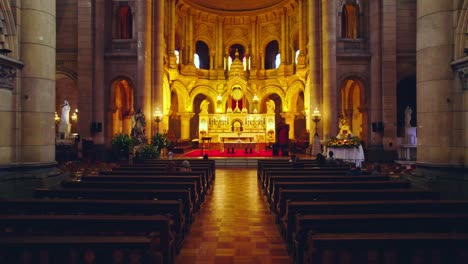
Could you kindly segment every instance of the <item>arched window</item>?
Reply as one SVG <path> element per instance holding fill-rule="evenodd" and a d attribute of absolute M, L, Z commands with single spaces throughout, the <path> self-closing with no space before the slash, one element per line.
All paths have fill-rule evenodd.
<path fill-rule="evenodd" d="M 280 62 L 280 58 L 279 53 L 279 45 L 277 41 L 273 40 L 266 46 L 265 53 L 265 69 L 275 69 L 279 66 Z"/>
<path fill-rule="evenodd" d="M 360 37 L 359 26 L 359 7 L 354 3 L 348 3 L 343 6 L 341 19 L 342 25 L 342 38 L 352 39 L 356 39 Z"/>
<path fill-rule="evenodd" d="M 194 54 L 194 64 L 197 69 L 200 69 L 200 59 L 198 54 L 196 54 L 198 53 Z"/>
<path fill-rule="evenodd" d="M 300 54 L 300 50 L 296 50 L 295 55 L 295 62 L 296 66 L 298 63 L 298 59 Z"/>
<path fill-rule="evenodd" d="M 131 8 L 128 4 L 124 3 L 122 3 L 117 7 L 116 20 L 116 38 L 119 39 L 132 39 L 133 37 L 133 17 Z"/>
<path fill-rule="evenodd" d="M 205 42 L 201 41 L 197 41 L 196 44 L 196 54 L 198 55 L 199 63 L 199 67 L 196 68 L 203 69 L 210 69 L 210 65 L 209 48 L 207 44 Z"/>

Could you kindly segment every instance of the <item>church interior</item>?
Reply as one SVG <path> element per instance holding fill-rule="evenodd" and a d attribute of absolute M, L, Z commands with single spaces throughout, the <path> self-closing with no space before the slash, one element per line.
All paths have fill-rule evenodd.
<path fill-rule="evenodd" d="M 283 183 L 268 169 L 286 169 L 306 186 L 306 173 L 316 176 L 313 170 L 323 157 L 328 165 L 319 168 L 325 182 L 332 184 L 324 175 L 349 176 L 348 165 L 338 164 L 328 167 L 330 160 L 350 161 L 363 169 L 363 175 L 351 177 L 369 177 L 376 165 L 408 168 L 408 174 L 390 178 L 391 183 L 401 189 L 408 184 L 426 194 L 414 194 L 417 200 L 441 198 L 435 207 L 445 208 L 442 201 L 453 200 L 460 202 L 443 212 L 460 213 L 465 225 L 468 217 L 461 213 L 468 195 L 468 0 L 441 1 L 425 0 L 238 0 L 0 0 L 0 185 L 1 199 L 22 198 L 19 192 L 37 197 L 46 192 L 36 188 L 48 188 L 57 183 L 63 188 L 93 188 L 87 177 L 115 176 L 115 181 L 102 188 L 120 188 L 118 176 L 131 171 L 140 177 L 150 169 L 166 171 L 174 155 L 178 167 L 181 160 L 190 160 L 193 171 L 206 170 L 206 178 L 202 178 L 193 202 L 183 221 L 196 221 L 191 225 L 184 222 L 175 233 L 173 249 L 135 263 L 404 263 L 378 252 L 380 260 L 365 262 L 347 251 L 327 250 L 327 246 L 345 248 L 347 243 L 333 236 L 316 236 L 306 232 L 291 238 L 291 226 L 284 222 L 278 190 L 268 189 Z M 464 263 L 468 249 L 441 235 L 454 249 L 451 263 Z M 217 215 L 241 215 L 243 210 L 250 210 L 235 223 L 216 224 Z M 233 169 L 219 167 L 238 156 L 252 165 Z M 410 200 L 382 194 L 377 198 L 368 192 L 357 200 Z M 434 240 L 406 234 L 403 244 L 413 239 L 438 246 Z M 405 209 L 423 214 L 429 205 L 410 204 Z M 369 234 L 357 246 L 384 243 Z M 304 225 L 321 225 L 317 219 L 305 217 Z M 462 226 L 459 241 L 468 241 L 467 228 Z M 378 189 L 380 185 L 355 178 L 363 185 Z M 23 243 L 0 239 L 0 244 L 14 246 Z M 130 164 L 142 157 L 152 157 L 146 162 Z M 413 263 L 425 258 L 413 252 Z M 117 262 L 114 249 L 114 263 L 130 263 L 131 255 L 124 257 L 128 262 Z M 79 183 L 71 183 L 69 177 L 80 176 Z M 368 213 L 379 206 L 366 203 Z M 319 255 L 309 248 L 313 239 Z M 193 255 L 195 251 L 206 253 L 206 258 Z M 115 146 L 130 142 L 124 151 Z M 241 197 L 248 188 L 250 200 Z M 330 208 L 342 209 L 337 201 Z M 0 260 L 8 254 L 0 249 Z M 21 252 L 24 263 L 32 263 Z M 399 204 L 387 202 L 390 209 Z M 90 218 L 94 223 L 107 220 Z M 222 153 L 218 161 L 213 153 Z M 226 200 L 238 198 L 238 204 Z M 293 204 L 291 210 L 303 210 Z M 8 222 L 0 217 L 0 226 Z M 443 263 L 441 250 L 438 263 Z M 403 218 L 394 221 L 414 221 Z M 441 229 L 433 233 L 445 234 Z M 11 203 L 12 208 L 22 206 Z"/>

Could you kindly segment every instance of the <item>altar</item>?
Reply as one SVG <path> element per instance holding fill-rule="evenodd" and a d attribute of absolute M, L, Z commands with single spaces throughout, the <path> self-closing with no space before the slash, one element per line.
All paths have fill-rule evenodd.
<path fill-rule="evenodd" d="M 335 159 L 339 159 L 350 162 L 354 162 L 355 163 L 357 167 L 361 167 L 361 165 L 365 158 L 364 156 L 364 152 L 362 146 L 363 145 L 360 145 L 356 147 L 328 147 L 326 152 L 333 151 L 334 155 L 333 155 Z"/>

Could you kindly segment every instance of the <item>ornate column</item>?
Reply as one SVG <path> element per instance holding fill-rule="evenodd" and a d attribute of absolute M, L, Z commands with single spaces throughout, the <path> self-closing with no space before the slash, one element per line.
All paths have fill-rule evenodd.
<path fill-rule="evenodd" d="M 320 60 L 320 54 L 319 49 L 320 45 L 319 40 L 319 23 L 318 19 L 319 15 L 318 4 L 318 0 L 307 0 L 307 12 L 305 16 L 307 18 L 308 46 L 307 48 L 308 52 L 308 66 L 309 71 L 308 78 L 309 85 L 306 85 L 305 97 L 308 93 L 309 100 L 308 108 L 307 122 L 309 131 L 309 142 L 312 143 L 313 141 L 315 126 L 311 119 L 312 113 L 315 107 L 319 107 L 321 102 L 320 83 L 320 70 L 318 64 Z"/>
<path fill-rule="evenodd" d="M 282 113 L 281 116 L 285 119 L 285 123 L 289 125 L 289 136 L 288 134 L 289 139 L 293 139 L 295 138 L 294 129 L 294 123 L 295 119 L 298 114 L 296 113 Z"/>
<path fill-rule="evenodd" d="M 153 10 L 152 0 L 141 0 L 137 2 L 136 30 L 137 44 L 137 80 L 135 92 L 135 105 L 136 111 L 141 108 L 146 118 L 147 124 L 149 124 L 153 114 L 152 103 L 152 75 L 151 77 L 152 69 L 152 52 L 151 45 L 153 37 L 153 31 L 151 26 Z M 152 134 L 152 125 L 146 125 L 146 135 L 149 139 Z"/>
<path fill-rule="evenodd" d="M 322 0 L 322 57 L 323 55 L 322 63 L 323 95 L 322 120 L 323 128 L 322 139 L 326 139 L 336 135 L 338 131 L 337 126 L 337 117 L 338 119 L 336 97 L 337 97 L 336 66 L 336 26 L 337 16 L 336 1 Z"/>
<path fill-rule="evenodd" d="M 154 30 L 153 55 L 154 56 L 153 67 L 152 103 L 152 113 L 159 107 L 163 113 L 165 113 L 166 105 L 164 105 L 164 91 L 163 87 L 164 67 L 164 58 L 165 54 L 164 45 L 165 40 L 164 37 L 164 20 L 165 16 L 164 3 L 166 1 L 154 1 L 154 15 L 152 16 L 154 20 Z M 159 124 L 159 128 L 164 127 L 164 124 Z M 165 118 L 163 122 L 166 122 Z"/>
<path fill-rule="evenodd" d="M 168 50 L 169 58 L 169 66 L 172 70 L 177 68 L 176 59 L 175 52 L 174 54 L 175 48 L 175 30 L 176 20 L 177 18 L 175 12 L 175 1 L 169 1 L 169 7 L 168 5 L 169 13 L 169 24 L 170 22 L 169 30 L 170 28 L 169 37 L 169 48 L 168 46 L 169 52 Z"/>
<path fill-rule="evenodd" d="M 20 138 L 21 146 L 19 162 L 29 165 L 46 165 L 55 164 L 55 125 L 54 121 L 55 103 L 56 28 L 56 15 L 55 17 L 56 4 L 55 0 L 40 1 L 32 0 L 21 0 L 21 25 L 20 50 L 21 58 L 25 66 L 21 75 L 21 96 L 20 100 L 21 108 L 21 119 Z"/>
<path fill-rule="evenodd" d="M 104 72 L 104 58 L 105 48 L 103 44 L 105 41 L 105 13 L 105 0 L 95 0 L 95 11 L 94 15 L 95 25 L 94 24 L 95 33 L 94 42 L 95 40 L 94 59 L 94 87 L 98 87 L 101 89 L 93 89 L 93 105 L 92 122 L 96 122 L 104 124 L 106 111 L 108 111 L 107 107 L 105 107 L 107 98 L 104 91 L 106 91 L 102 88 L 107 86 L 104 80 L 105 73 Z M 92 132 L 88 129 L 92 135 L 94 144 L 104 145 L 105 141 L 106 127 L 105 125 L 102 132 Z"/>
<path fill-rule="evenodd" d="M 190 139 L 190 122 L 191 118 L 196 114 L 189 112 L 182 112 L 177 114 L 180 118 L 181 122 L 181 139 Z"/>

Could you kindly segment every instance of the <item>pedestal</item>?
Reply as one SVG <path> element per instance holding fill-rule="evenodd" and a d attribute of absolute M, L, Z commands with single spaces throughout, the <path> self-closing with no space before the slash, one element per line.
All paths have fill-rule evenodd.
<path fill-rule="evenodd" d="M 323 151 L 321 151 L 320 139 L 318 135 L 316 134 L 313 139 L 312 145 L 311 156 L 315 156 Z"/>
<path fill-rule="evenodd" d="M 64 135 L 64 138 L 68 138 L 70 134 L 71 128 L 71 124 L 61 123 L 60 122 L 59 129 L 59 133 Z"/>

